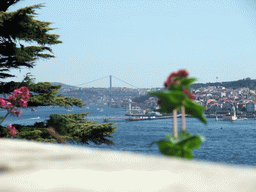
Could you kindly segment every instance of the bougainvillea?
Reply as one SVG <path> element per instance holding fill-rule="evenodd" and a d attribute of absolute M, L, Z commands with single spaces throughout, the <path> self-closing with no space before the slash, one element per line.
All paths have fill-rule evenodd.
<path fill-rule="evenodd" d="M 25 108 L 28 106 L 29 96 L 30 98 L 29 90 L 28 88 L 24 86 L 14 90 L 13 93 L 8 96 L 6 100 L 4 98 L 0 98 L 0 108 L 1 108 L 7 111 L 6 115 L 5 116 L 1 118 L 1 120 L 0 125 L 4 121 L 9 114 L 11 114 L 15 116 L 20 117 L 22 113 L 22 110 L 19 108 Z M 17 134 L 16 128 L 10 124 L 7 126 L 8 132 L 12 138 Z"/>

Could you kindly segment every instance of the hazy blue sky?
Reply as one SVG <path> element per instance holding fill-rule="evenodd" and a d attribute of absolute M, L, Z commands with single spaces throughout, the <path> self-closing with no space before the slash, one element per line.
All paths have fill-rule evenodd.
<path fill-rule="evenodd" d="M 162 87 L 165 80 L 170 73 L 181 68 L 187 69 L 192 77 L 196 77 L 200 83 L 215 82 L 217 76 L 219 81 L 230 81 L 250 77 L 256 80 L 256 71 L 255 67 L 256 59 L 256 0 L 80 0 L 72 1 L 64 0 L 60 1 L 48 0 L 25 0 L 11 7 L 8 11 L 12 11 L 25 6 L 44 3 L 45 7 L 37 11 L 38 15 L 36 19 L 52 22 L 51 27 L 56 28 L 53 33 L 60 35 L 60 39 L 63 43 L 51 47 L 56 57 L 48 60 L 38 60 L 35 66 L 32 70 L 13 71 L 18 76 L 12 80 L 19 81 L 29 71 L 35 76 L 37 81 L 61 82 L 72 85 L 76 85 L 107 76 L 112 75 L 138 87 Z M 108 87 L 110 81 L 106 78 L 97 82 L 85 85 L 87 87 Z M 132 87 L 122 82 L 113 78 L 113 86 L 122 87 Z"/>

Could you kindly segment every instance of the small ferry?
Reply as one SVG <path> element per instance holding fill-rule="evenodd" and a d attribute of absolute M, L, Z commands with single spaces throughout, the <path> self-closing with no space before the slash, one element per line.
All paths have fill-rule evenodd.
<path fill-rule="evenodd" d="M 165 119 L 172 118 L 172 116 L 133 116 L 135 117 L 130 117 L 125 119 L 129 121 L 135 121 L 146 120 L 150 120 Z"/>

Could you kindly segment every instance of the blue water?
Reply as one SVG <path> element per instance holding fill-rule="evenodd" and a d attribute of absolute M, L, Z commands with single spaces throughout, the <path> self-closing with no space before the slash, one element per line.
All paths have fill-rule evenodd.
<path fill-rule="evenodd" d="M 89 147 L 111 149 L 153 155 L 161 155 L 156 145 L 149 146 L 152 142 L 158 139 L 164 139 L 165 133 L 172 133 L 172 119 L 151 120 L 139 121 L 125 121 L 125 111 L 120 108 L 109 108 L 105 106 L 96 106 L 88 105 L 82 108 L 74 107 L 72 111 L 69 111 L 62 107 L 38 107 L 36 111 L 32 111 L 29 109 L 24 109 L 21 118 L 10 116 L 4 121 L 3 125 L 11 124 L 32 124 L 43 121 L 48 118 L 50 114 L 55 113 L 62 114 L 82 112 L 91 112 L 86 118 L 95 120 L 99 123 L 104 123 L 103 120 L 106 116 L 112 118 L 110 121 L 116 122 L 115 126 L 118 127 L 112 139 L 116 144 L 115 146 L 97 145 L 90 143 Z M 231 164 L 235 164 L 255 166 L 256 164 L 256 120 L 250 119 L 243 121 L 229 122 L 231 121 L 216 121 L 212 118 L 207 119 L 209 124 L 205 125 L 196 119 L 192 118 L 187 118 L 186 121 L 188 131 L 205 136 L 206 140 L 201 146 L 200 150 L 194 150 L 195 159 Z M 5 112 L 0 110 L 0 116 L 4 116 Z M 105 110 L 101 113 L 97 108 Z M 178 119 L 178 123 L 180 126 L 180 119 Z"/>

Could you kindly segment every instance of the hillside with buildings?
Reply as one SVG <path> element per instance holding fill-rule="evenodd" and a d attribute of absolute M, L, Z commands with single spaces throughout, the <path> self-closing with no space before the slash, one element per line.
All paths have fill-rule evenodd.
<path fill-rule="evenodd" d="M 65 85 L 59 90 L 59 94 L 70 97 L 81 99 L 84 103 L 89 104 L 111 105 L 113 107 L 125 107 L 129 101 L 133 100 L 134 98 L 138 98 L 138 97 L 147 95 L 147 92 L 156 90 L 157 89 L 140 88 L 136 88 L 116 87 L 108 88 L 96 88 L 92 87 L 90 88 L 72 87 Z M 132 101 L 134 105 L 136 103 Z"/>
<path fill-rule="evenodd" d="M 254 79 L 252 79 L 248 77 L 248 78 L 243 79 L 241 80 L 233 81 L 221 82 L 205 83 L 206 84 L 202 83 L 195 83 L 190 87 L 192 88 L 196 88 L 212 86 L 222 86 L 226 88 L 231 88 L 235 89 L 243 87 L 246 87 L 250 89 L 256 89 L 256 80 Z"/>
<path fill-rule="evenodd" d="M 214 116 L 217 114 L 225 114 L 231 111 L 233 105 L 236 109 L 237 115 L 244 116 L 254 117 L 256 110 L 256 80 L 252 80 L 249 78 L 237 81 L 216 83 L 196 84 L 191 85 L 191 91 L 195 96 L 195 102 L 196 102 L 204 106 L 206 110 L 205 113 L 209 116 Z M 162 88 L 147 89 L 149 88 L 138 88 L 112 87 L 110 92 L 110 88 L 81 88 L 77 87 L 63 86 L 60 90 L 60 94 L 66 96 L 73 97 L 81 99 L 84 103 L 89 104 L 95 104 L 108 105 L 114 107 L 119 107 L 128 108 L 130 102 L 132 109 L 140 110 L 141 109 L 154 108 L 158 107 L 157 98 L 149 96 L 147 93 L 151 91 L 159 90 Z"/>

